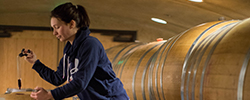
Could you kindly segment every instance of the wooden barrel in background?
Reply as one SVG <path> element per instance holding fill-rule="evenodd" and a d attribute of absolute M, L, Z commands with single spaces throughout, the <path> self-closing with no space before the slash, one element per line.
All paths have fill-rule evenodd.
<path fill-rule="evenodd" d="M 145 74 L 143 70 L 144 70 L 145 66 L 148 66 L 147 62 L 150 60 L 150 56 L 152 56 L 158 49 L 163 43 L 164 42 L 154 42 L 146 44 L 135 43 L 134 45 L 130 45 L 124 46 L 124 49 L 120 50 L 120 55 L 114 54 L 118 58 L 110 60 L 114 62 L 113 65 L 114 67 L 113 68 L 117 75 L 122 81 L 126 81 L 127 82 L 123 82 L 125 88 L 129 96 L 132 97 L 137 95 L 135 91 L 143 91 L 139 88 L 136 88 L 141 86 L 140 79 L 143 79 L 143 74 Z M 116 48 L 112 48 L 109 50 L 105 52 L 109 53 L 108 54 L 112 53 L 113 56 L 113 52 L 111 52 L 111 50 L 112 49 L 118 50 Z M 137 70 L 133 72 L 133 73 L 129 70 Z M 138 97 L 138 99 L 142 99 L 144 98 Z M 134 88 L 129 88 L 132 86 Z"/>
<path fill-rule="evenodd" d="M 114 70 L 123 83 L 126 90 L 131 100 L 207 100 L 245 100 L 250 97 L 245 94 L 249 91 L 249 86 L 245 85 L 249 83 L 249 75 L 247 72 L 248 63 L 250 55 L 249 53 L 250 45 L 250 19 L 246 19 L 244 20 L 221 21 L 211 22 L 199 25 L 188 30 L 165 41 L 147 43 L 143 44 L 137 43 L 114 47 L 109 49 L 106 51 L 109 58 L 112 63 Z"/>

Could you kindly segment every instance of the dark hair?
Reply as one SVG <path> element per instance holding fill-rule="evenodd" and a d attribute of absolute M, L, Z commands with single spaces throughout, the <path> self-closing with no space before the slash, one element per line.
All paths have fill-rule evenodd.
<path fill-rule="evenodd" d="M 72 3 L 68 2 L 69 3 L 62 4 L 58 6 L 51 11 L 51 16 L 49 17 L 53 17 L 58 18 L 63 21 L 67 23 L 70 23 L 71 20 L 74 20 L 76 23 L 76 27 L 80 28 L 85 27 L 89 27 L 90 21 L 86 11 L 84 7 L 80 5 L 73 5 Z"/>

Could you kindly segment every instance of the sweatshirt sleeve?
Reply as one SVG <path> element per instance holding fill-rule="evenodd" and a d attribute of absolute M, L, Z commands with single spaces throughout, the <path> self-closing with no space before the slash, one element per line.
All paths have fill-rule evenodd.
<path fill-rule="evenodd" d="M 63 79 L 62 66 L 62 58 L 61 60 L 58 67 L 57 66 L 57 71 L 55 71 L 49 68 L 42 63 L 41 64 L 40 60 L 37 60 L 33 66 L 32 68 L 37 72 L 40 76 L 41 77 L 48 82 L 56 86 L 58 86 L 62 84 L 66 81 L 66 78 Z"/>
<path fill-rule="evenodd" d="M 73 80 L 61 87 L 59 87 L 51 91 L 52 94 L 55 100 L 58 100 L 72 96 L 73 96 L 84 90 L 85 90 L 94 74 L 98 64 L 100 52 L 100 45 L 99 41 L 93 40 L 90 41 L 86 40 L 80 47 L 78 50 L 78 57 L 81 57 L 76 59 L 80 60 L 78 66 L 76 66 L 72 75 L 73 76 Z"/>

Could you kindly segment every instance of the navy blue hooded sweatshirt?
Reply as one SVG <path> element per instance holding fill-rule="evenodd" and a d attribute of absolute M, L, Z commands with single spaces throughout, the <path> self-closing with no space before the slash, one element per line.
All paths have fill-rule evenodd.
<path fill-rule="evenodd" d="M 50 91 L 52 94 L 55 100 L 59 100 L 76 95 L 82 100 L 128 100 L 129 98 L 120 80 L 116 76 L 113 70 L 110 62 L 101 43 L 96 38 L 89 36 L 90 32 L 88 28 L 89 27 L 85 27 L 80 29 L 76 34 L 75 41 L 74 39 L 72 46 L 68 41 L 64 49 L 64 55 L 60 62 L 58 68 L 57 66 L 57 71 L 52 70 L 44 65 L 38 59 L 35 63 L 32 68 L 37 71 L 42 78 L 54 85 L 58 86 L 62 84 L 67 80 L 68 82 L 67 84 Z"/>

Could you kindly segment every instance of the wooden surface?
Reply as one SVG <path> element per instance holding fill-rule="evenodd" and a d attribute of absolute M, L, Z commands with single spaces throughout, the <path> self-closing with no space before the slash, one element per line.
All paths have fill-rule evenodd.
<path fill-rule="evenodd" d="M 30 94 L 32 92 L 15 92 L 17 93 L 5 94 L 0 94 L 0 100 L 36 100 L 32 98 L 31 99 Z M 73 99 L 73 97 L 69 97 L 69 98 L 62 99 L 65 100 L 73 100 Z M 75 100 L 80 100 L 79 97 L 78 99 L 74 99 Z M 55 99 L 50 99 L 53 100 Z"/>
<path fill-rule="evenodd" d="M 41 62 L 45 63 L 46 65 L 55 70 L 57 66 L 58 59 L 60 55 L 61 54 L 58 54 L 59 49 L 58 46 L 60 44 L 56 38 L 52 35 L 50 31 L 25 31 L 21 32 L 13 32 L 11 38 L 0 38 L 0 62 L 1 66 L 0 69 L 1 75 L 0 80 L 2 81 L 0 87 L 0 93 L 4 93 L 5 92 L 7 88 L 18 88 L 17 79 L 17 57 L 23 48 L 29 49 L 33 51 L 34 51 L 37 56 L 37 58 L 41 60 Z M 42 79 L 40 77 L 31 67 L 32 67 L 32 65 L 24 60 L 22 57 L 20 61 L 21 65 L 21 68 L 22 88 L 35 88 L 36 86 L 40 86 L 45 88 L 47 89 L 51 89 L 55 88 L 55 87 Z"/>
<path fill-rule="evenodd" d="M 0 100 L 34 100 L 36 99 L 32 99 L 30 96 L 30 93 L 14 93 L 10 94 L 0 94 Z"/>

